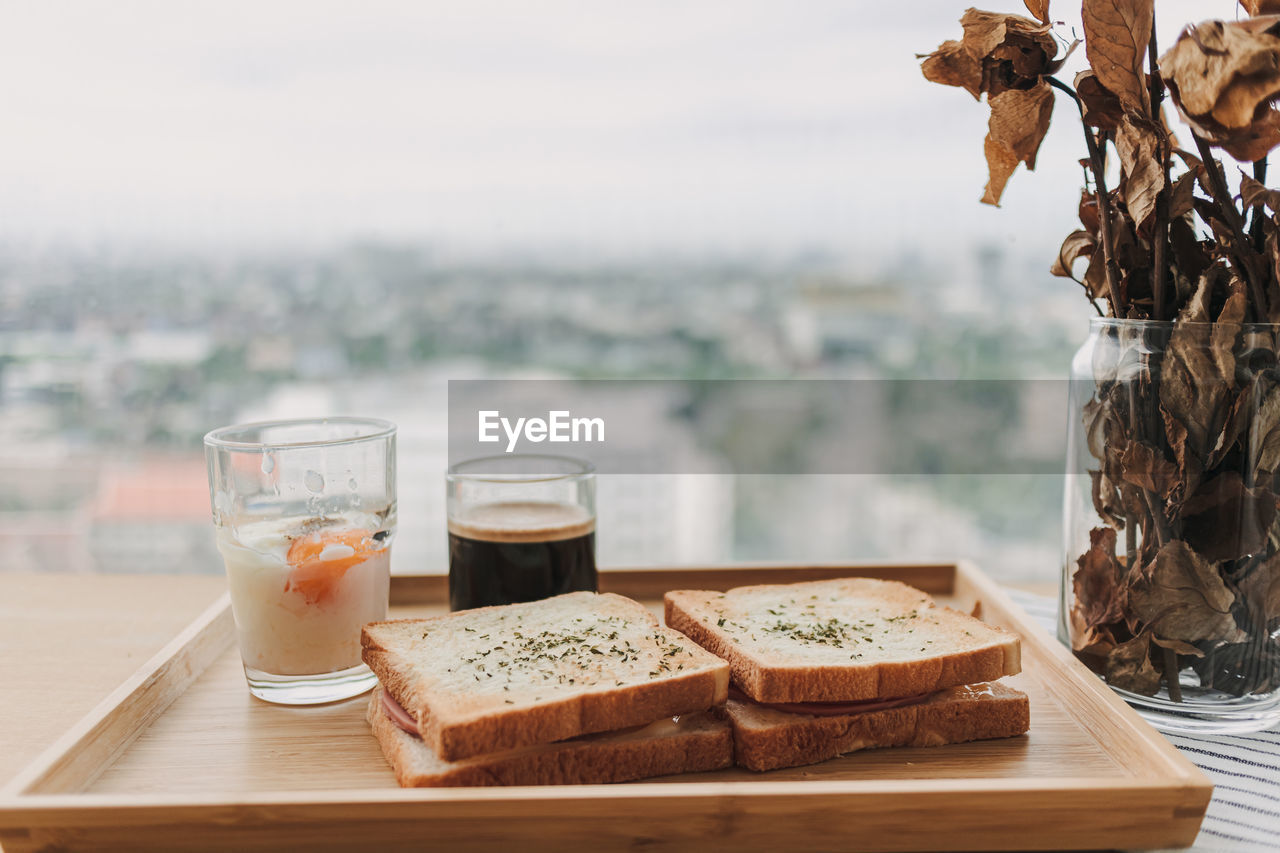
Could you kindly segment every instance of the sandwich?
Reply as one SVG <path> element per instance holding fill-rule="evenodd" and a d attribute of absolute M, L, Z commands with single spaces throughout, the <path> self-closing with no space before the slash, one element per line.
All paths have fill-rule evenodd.
<path fill-rule="evenodd" d="M 392 620 L 367 624 L 362 631 L 362 657 L 379 679 L 366 712 L 372 731 L 402 786 L 599 783 L 722 768 L 732 765 L 732 741 L 728 722 L 707 712 L 727 699 L 729 664 L 665 627 L 639 603 L 618 595 L 577 592 L 535 602 L 473 609 L 430 618 Z"/>
<path fill-rule="evenodd" d="M 731 695 L 719 714 L 733 726 L 735 764 L 757 771 L 815 763 L 860 749 L 893 746 L 930 746 L 1020 735 L 1029 729 L 1029 705 L 1026 695 L 996 680 L 1020 672 L 1020 642 L 1017 635 L 936 603 L 926 594 L 899 582 L 857 578 L 826 581 L 742 587 L 727 591 L 675 590 L 664 595 L 665 623 L 729 663 L 732 678 Z"/>

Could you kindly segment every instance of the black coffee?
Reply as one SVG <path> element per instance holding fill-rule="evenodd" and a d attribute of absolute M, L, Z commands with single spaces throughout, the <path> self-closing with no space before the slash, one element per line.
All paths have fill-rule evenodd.
<path fill-rule="evenodd" d="M 450 559 L 450 605 L 452 610 L 536 600 L 578 590 L 597 590 L 594 538 L 595 520 L 584 508 L 570 504 L 527 502 L 478 504 L 462 510 L 448 522 Z"/>

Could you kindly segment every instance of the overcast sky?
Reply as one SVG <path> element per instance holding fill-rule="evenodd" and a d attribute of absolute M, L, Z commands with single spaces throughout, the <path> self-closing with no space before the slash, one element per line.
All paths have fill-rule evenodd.
<path fill-rule="evenodd" d="M 618 251 L 828 247 L 849 254 L 917 244 L 928 254 L 951 251 L 977 236 L 1029 248 L 1054 247 L 1071 227 L 1083 142 L 1067 103 L 1060 103 L 1036 175 L 1015 174 L 1000 212 L 977 204 L 985 180 L 982 141 L 988 111 L 962 91 L 925 83 L 913 55 L 954 36 L 968 0 L 656 2 L 219 2 L 10 3 L 0 19 L 0 241 L 21 243 L 62 239 L 269 245 L 370 238 L 425 240 L 468 248 L 561 246 Z M 1183 22 L 1199 17 L 1237 15 L 1228 0 L 1159 0 L 1161 41 L 1168 46 Z M 1078 19 L 1078 4 L 1057 3 L 1055 18 Z M 1017 0 L 1002 0 L 988 7 L 1021 13 Z"/>

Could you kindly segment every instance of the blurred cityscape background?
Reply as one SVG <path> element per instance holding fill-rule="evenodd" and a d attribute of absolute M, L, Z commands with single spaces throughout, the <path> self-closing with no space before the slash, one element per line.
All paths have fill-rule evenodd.
<path fill-rule="evenodd" d="M 1073 350 L 1078 296 L 1029 265 L 1015 267 L 995 247 L 984 247 L 964 265 L 935 270 L 909 254 L 875 275 L 851 274 L 832 258 L 672 260 L 660 255 L 623 262 L 572 265 L 501 255 L 449 259 L 419 247 L 365 245 L 318 254 L 229 259 L 190 254 L 129 256 L 61 250 L 28 256 L 1 255 L 0 468 L 6 488 L 0 506 L 0 566 L 62 571 L 216 571 L 200 437 L 214 424 L 350 412 L 386 417 L 399 424 L 400 531 L 394 559 L 398 571 L 444 570 L 443 471 L 447 449 L 447 380 L 494 377 L 721 378 L 1011 377 L 1056 375 Z M 1010 573 L 1044 573 L 1054 558 L 1062 480 L 1044 476 L 628 476 L 601 477 L 599 549 L 603 565 L 770 559 L 910 558 L 969 555 Z M 990 315 L 947 306 L 966 283 L 983 282 L 991 298 L 1022 309 Z M 1073 321 L 1044 322 L 1045 313 Z"/>
<path fill-rule="evenodd" d="M 399 423 L 400 531 L 392 563 L 396 572 L 446 571 L 443 507 L 447 380 L 492 377 L 725 378 L 1062 378 L 1092 314 L 1077 285 L 1046 273 L 1062 237 L 1071 230 L 1079 187 L 1079 132 L 1061 103 L 1035 175 L 1015 174 L 1001 211 L 980 207 L 986 107 L 921 79 L 914 56 L 958 35 L 963 3 L 927 0 L 905 14 L 890 3 L 752 3 L 524 4 L 40 4 L 12 10 L 0 37 L 0 98 L 7 112 L 0 192 L 0 571 L 217 572 L 200 436 L 219 424 L 276 417 L 362 413 Z M 973 558 L 1003 579 L 1053 581 L 1059 568 L 1061 476 L 609 476 L 600 483 L 599 555 L 602 566 L 730 561 Z M 1167 44 L 1188 19 L 1234 11 L 1169 1 L 1160 33 Z"/>

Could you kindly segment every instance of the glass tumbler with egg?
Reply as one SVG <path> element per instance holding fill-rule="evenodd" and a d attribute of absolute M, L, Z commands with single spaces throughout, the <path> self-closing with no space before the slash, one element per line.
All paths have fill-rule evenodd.
<path fill-rule="evenodd" d="M 217 546 L 224 560 L 241 655 L 250 693 L 264 701 L 289 705 L 321 704 L 358 695 L 370 689 L 377 680 L 361 660 L 361 626 L 385 618 L 388 600 L 390 551 L 396 525 L 395 424 L 377 419 L 336 417 L 265 422 L 224 427 L 208 433 L 204 438 Z"/>

